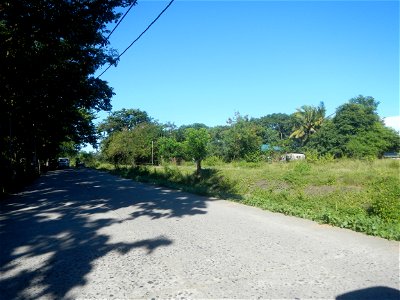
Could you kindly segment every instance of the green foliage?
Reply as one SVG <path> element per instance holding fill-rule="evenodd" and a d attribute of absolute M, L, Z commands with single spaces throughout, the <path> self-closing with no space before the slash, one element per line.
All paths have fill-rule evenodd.
<path fill-rule="evenodd" d="M 210 156 L 214 156 L 219 157 L 226 159 L 227 148 L 228 146 L 225 139 L 226 135 L 226 133 L 229 129 L 229 127 L 227 126 L 218 126 L 210 128 L 209 129 L 209 133 L 211 138 L 209 146 L 209 150 Z"/>
<path fill-rule="evenodd" d="M 99 165 L 98 158 L 96 154 L 91 152 L 80 152 L 77 157 L 78 158 L 80 162 L 84 163 L 85 166 L 91 168 L 95 168 Z"/>
<path fill-rule="evenodd" d="M 383 178 L 379 180 L 370 188 L 370 192 L 372 195 L 372 203 L 369 211 L 371 215 L 375 215 L 387 222 L 395 222 L 400 223 L 400 187 L 399 182 L 397 178 L 388 177 L 390 178 Z"/>
<path fill-rule="evenodd" d="M 247 162 L 251 162 L 255 163 L 259 162 L 263 160 L 263 158 L 262 154 L 260 150 L 249 153 L 246 153 L 244 160 Z"/>
<path fill-rule="evenodd" d="M 71 141 L 67 141 L 69 142 L 62 142 L 59 147 L 59 156 L 62 157 L 72 157 L 77 155 L 79 151 L 79 149 L 77 145 L 73 142 Z"/>
<path fill-rule="evenodd" d="M 223 166 L 224 164 L 223 160 L 219 157 L 215 156 L 208 156 L 203 162 L 205 166 L 213 167 L 218 166 Z"/>
<path fill-rule="evenodd" d="M 299 162 L 294 162 L 294 166 L 293 170 L 298 174 L 302 175 L 310 173 L 310 172 L 312 168 L 311 164 L 308 163 L 304 161 L 297 161 Z"/>
<path fill-rule="evenodd" d="M 303 145 L 309 140 L 310 136 L 316 132 L 321 126 L 324 120 L 326 110 L 323 102 L 321 102 L 319 106 L 315 107 L 306 105 L 303 106 L 299 109 L 294 114 L 295 121 L 294 130 L 290 136 L 290 138 L 295 138 L 301 140 L 301 144 Z"/>
<path fill-rule="evenodd" d="M 208 127 L 204 124 L 200 123 L 196 123 L 188 125 L 183 125 L 178 128 L 173 134 L 173 135 L 178 142 L 183 142 L 186 138 L 186 131 L 189 129 L 207 129 L 208 131 Z"/>
<path fill-rule="evenodd" d="M 206 158 L 207 154 L 207 147 L 210 140 L 210 136 L 208 132 L 205 128 L 196 129 L 192 128 L 188 128 L 185 133 L 186 133 L 186 139 L 184 144 L 185 146 L 186 152 L 188 156 L 196 161 L 197 168 L 197 172 L 200 172 L 201 168 L 201 161 Z"/>
<path fill-rule="evenodd" d="M 322 156 L 329 155 L 336 158 L 345 156 L 362 159 L 373 159 L 382 156 L 385 151 L 396 151 L 399 147 L 400 135 L 393 130 L 385 127 L 376 112 L 378 104 L 372 97 L 367 97 L 359 96 L 356 98 L 350 99 L 349 102 L 341 106 L 337 109 L 335 117 L 331 120 L 326 120 L 318 132 L 312 135 L 305 147 L 306 151 L 315 150 Z"/>
<path fill-rule="evenodd" d="M 132 132 L 128 131 L 123 131 L 119 132 L 116 132 L 109 136 L 107 140 L 107 144 L 103 148 L 107 161 L 111 162 L 117 167 L 122 164 L 134 164 L 134 149 Z"/>
<path fill-rule="evenodd" d="M 259 168 L 262 164 L 262 162 L 249 162 L 245 160 L 236 160 L 231 162 L 232 166 L 239 169 L 244 168 L 253 168 L 251 169 Z"/>
<path fill-rule="evenodd" d="M 278 140 L 283 140 L 289 138 L 290 135 L 295 122 L 295 120 L 293 116 L 281 113 L 275 113 L 256 119 L 251 119 L 255 124 L 259 125 L 264 129 L 263 136 L 263 142 L 271 144 L 279 143 Z"/>
<path fill-rule="evenodd" d="M 109 135 L 102 143 L 102 151 L 105 155 L 106 160 L 112 163 L 116 166 L 123 164 L 128 164 L 135 165 L 139 163 L 150 163 L 152 158 L 152 152 L 157 157 L 157 148 L 152 147 L 152 142 L 156 140 L 160 134 L 161 129 L 157 124 L 149 123 L 142 123 L 128 131 L 117 131 Z"/>
<path fill-rule="evenodd" d="M 348 141 L 345 146 L 347 154 L 351 157 L 357 158 L 370 157 L 375 157 L 373 158 L 381 157 L 385 151 L 391 150 L 396 147 L 395 143 L 396 139 L 396 133 L 385 127 L 379 122 L 375 122 L 368 131 L 362 131 L 355 135 L 348 138 Z"/>
<path fill-rule="evenodd" d="M 320 157 L 320 161 L 323 162 L 330 162 L 328 163 L 334 162 L 335 157 L 334 155 L 330 153 L 327 153 L 325 154 Z"/>
<path fill-rule="evenodd" d="M 304 153 L 306 157 L 307 162 L 317 162 L 319 159 L 319 154 L 317 150 L 312 148 L 310 149 L 305 151 L 305 153 Z"/>
<path fill-rule="evenodd" d="M 200 123 L 178 127 L 171 123 L 159 126 L 159 133 L 152 136 L 151 140 L 139 137 L 147 134 L 137 134 L 134 138 L 135 144 L 125 144 L 132 149 L 117 152 L 116 161 L 125 161 L 125 157 L 135 156 L 129 160 L 140 163 L 149 161 L 148 153 L 152 152 L 147 148 L 152 139 L 155 143 L 155 153 L 161 160 L 185 164 L 184 159 L 189 161 L 195 160 L 200 171 L 202 161 L 208 154 L 222 159 L 227 162 L 233 162 L 237 165 L 250 163 L 256 165 L 265 160 L 272 161 L 279 153 L 271 152 L 260 152 L 261 142 L 270 142 L 269 146 L 279 146 L 282 152 L 302 151 L 306 153 L 307 161 L 320 164 L 332 162 L 335 158 L 350 157 L 370 160 L 381 156 L 386 151 L 395 151 L 399 149 L 400 143 L 399 134 L 383 125 L 376 114 L 377 102 L 371 97 L 360 96 L 339 107 L 334 119 L 324 119 L 325 109 L 322 102 L 318 107 L 303 106 L 294 114 L 290 116 L 285 114 L 273 114 L 257 119 L 251 119 L 236 112 L 234 118 L 228 120 L 228 126 L 218 126 L 210 128 Z M 140 125 L 151 119 L 146 112 L 133 109 L 123 110 L 113 113 L 99 126 L 99 130 L 106 133 L 113 133 L 121 131 L 139 131 Z M 102 149 L 106 150 L 111 140 L 109 135 L 102 142 Z M 206 137 L 207 143 L 199 137 L 194 136 L 194 132 L 201 132 Z M 297 181 L 297 175 L 287 175 L 287 181 Z M 206 163 L 210 166 L 221 163 L 216 160 L 211 159 Z M 293 125 L 297 128 L 289 139 L 290 129 Z M 359 120 L 360 115 L 367 120 Z"/>
<path fill-rule="evenodd" d="M 178 183 L 183 181 L 184 180 L 184 176 L 179 169 L 175 166 L 165 165 L 163 171 L 163 173 L 168 180 L 172 182 L 176 182 Z"/>
<path fill-rule="evenodd" d="M 309 151 L 316 151 L 320 155 L 324 155 L 329 154 L 335 157 L 342 157 L 344 152 L 343 148 L 345 141 L 345 136 L 341 135 L 332 120 L 326 119 L 319 130 L 314 134 L 310 138 L 305 148 L 306 152 Z"/>
<path fill-rule="evenodd" d="M 176 140 L 175 138 L 171 137 L 162 137 L 158 139 L 158 144 L 159 152 L 158 150 L 159 155 L 164 161 L 179 160 L 183 158 L 184 154 L 183 144 L 177 141 Z"/>
<path fill-rule="evenodd" d="M 249 121 L 247 117 L 243 117 L 237 112 L 233 119 L 227 120 L 230 125 L 229 129 L 224 132 L 223 139 L 226 147 L 226 151 L 224 154 L 225 159 L 228 161 L 243 159 L 250 155 L 250 156 L 259 151 L 262 143 L 262 140 L 260 136 L 262 129 L 260 126 L 253 123 Z"/>
<path fill-rule="evenodd" d="M 151 119 L 146 112 L 138 109 L 124 109 L 112 112 L 105 120 L 98 125 L 98 131 L 107 133 L 105 134 L 110 134 L 114 132 L 122 131 L 126 131 L 134 129 L 135 127 L 142 123 L 150 123 Z"/>
<path fill-rule="evenodd" d="M 335 160 L 335 156 L 334 155 L 330 153 L 320 154 L 316 149 L 308 148 L 310 150 L 305 151 L 306 161 L 312 163 L 323 163 L 332 162 Z"/>
<path fill-rule="evenodd" d="M 151 163 L 151 157 L 153 151 L 154 157 L 158 156 L 157 151 L 158 153 L 157 145 L 155 142 L 159 137 L 161 133 L 161 128 L 158 124 L 152 123 L 142 123 L 137 126 L 132 130 L 134 137 L 135 152 L 136 154 L 135 159 L 136 163 Z"/>
<path fill-rule="evenodd" d="M 108 86 L 107 82 L 93 76 L 97 69 L 103 65 L 115 61 L 116 53 L 107 47 L 107 24 L 116 21 L 120 15 L 113 10 L 118 7 L 125 7 L 136 1 L 132 0 L 117 0 L 96 2 L 90 1 L 84 4 L 80 1 L 23 1 L 2 1 L 0 12 L 0 80 L 1 84 L 0 101 L 0 126 L 1 130 L 0 143 L 0 162 L 7 174 L 0 176 L 0 184 L 4 189 L 4 182 L 12 177 L 24 176 L 23 172 L 31 172 L 41 163 L 58 157 L 62 143 L 72 142 L 76 145 L 83 143 L 96 144 L 96 132 L 93 123 L 96 112 L 111 109 L 112 88 Z"/>
<path fill-rule="evenodd" d="M 356 98 L 350 99 L 348 103 L 344 104 L 337 109 L 333 121 L 338 131 L 341 135 L 350 136 L 354 135 L 360 132 L 364 132 L 368 131 L 373 127 L 375 123 L 380 121 L 376 111 L 378 103 L 371 97 L 367 97 L 359 96 Z"/>
<path fill-rule="evenodd" d="M 296 161 L 289 163 L 291 168 L 281 177 L 288 183 L 300 186 L 304 186 L 307 182 L 307 179 L 305 175 L 309 174 L 311 170 L 311 164 L 308 163 L 304 161 Z"/>
<path fill-rule="evenodd" d="M 106 170 L 121 176 L 139 181 L 152 183 L 173 188 L 178 188 L 185 191 L 200 194 L 225 198 L 240 199 L 241 197 L 237 194 L 236 183 L 233 179 L 223 175 L 220 171 L 213 169 L 209 169 L 201 170 L 201 173 L 195 172 L 194 173 L 191 167 L 188 171 L 182 167 L 167 165 L 161 167 L 155 167 L 137 166 L 133 167 L 116 169 L 108 165 L 103 164 L 98 167 L 99 169 Z"/>
<path fill-rule="evenodd" d="M 308 163 L 304 161 L 285 163 L 248 163 L 244 161 L 221 165 L 212 169 L 202 170 L 200 174 L 195 173 L 193 167 L 181 166 L 173 166 L 150 168 L 137 167 L 126 169 L 121 168 L 117 173 L 138 180 L 156 183 L 197 193 L 232 199 L 248 205 L 252 205 L 268 210 L 301 217 L 332 225 L 386 238 L 400 240 L 399 201 L 399 193 L 398 176 L 400 168 L 400 161 L 378 160 L 371 162 L 356 160 L 342 159 L 331 162 L 327 161 L 320 163 Z"/>

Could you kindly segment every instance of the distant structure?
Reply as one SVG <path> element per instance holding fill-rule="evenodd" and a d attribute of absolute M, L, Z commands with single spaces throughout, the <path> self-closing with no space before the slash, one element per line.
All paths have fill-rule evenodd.
<path fill-rule="evenodd" d="M 260 149 L 262 152 L 271 151 L 279 152 L 282 151 L 282 148 L 278 146 L 272 146 L 269 144 L 262 144 L 260 148 Z"/>
<path fill-rule="evenodd" d="M 285 161 L 300 160 L 305 160 L 306 158 L 305 154 L 299 153 L 288 153 L 286 154 L 281 156 L 281 161 Z"/>
<path fill-rule="evenodd" d="M 392 152 L 385 152 L 382 157 L 382 158 L 387 159 L 400 159 L 400 153 Z"/>

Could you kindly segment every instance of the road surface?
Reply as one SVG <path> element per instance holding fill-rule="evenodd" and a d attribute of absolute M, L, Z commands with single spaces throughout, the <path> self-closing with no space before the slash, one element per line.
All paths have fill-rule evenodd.
<path fill-rule="evenodd" d="M 51 171 L 20 193 L 1 203 L 0 230 L 0 300 L 17 299 L 135 299 L 168 298 L 213 299 L 217 298 L 266 299 L 399 299 L 399 243 L 319 224 L 314 222 L 264 211 L 232 202 L 202 197 L 168 189 L 134 182 L 90 169 L 72 170 Z"/>

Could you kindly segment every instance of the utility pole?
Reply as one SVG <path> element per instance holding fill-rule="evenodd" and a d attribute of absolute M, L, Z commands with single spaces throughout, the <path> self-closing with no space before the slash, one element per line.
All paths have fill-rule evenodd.
<path fill-rule="evenodd" d="M 154 164 L 154 141 L 152 141 L 152 151 L 151 155 L 152 159 L 151 160 L 153 166 Z"/>

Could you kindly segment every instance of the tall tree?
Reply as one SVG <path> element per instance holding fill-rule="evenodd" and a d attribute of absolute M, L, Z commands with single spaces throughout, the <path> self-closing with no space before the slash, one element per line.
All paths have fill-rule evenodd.
<path fill-rule="evenodd" d="M 147 123 L 151 122 L 151 119 L 146 112 L 139 109 L 127 109 L 123 108 L 122 110 L 112 112 L 105 120 L 98 125 L 98 130 L 101 132 L 105 132 L 106 134 L 110 134 L 117 131 L 131 130 L 138 125 L 142 123 Z"/>
<path fill-rule="evenodd" d="M 385 151 L 398 151 L 400 142 L 398 133 L 391 129 L 384 126 L 377 113 L 378 102 L 372 97 L 365 97 L 361 95 L 351 99 L 346 103 L 337 108 L 335 116 L 331 119 L 326 120 L 318 132 L 312 135 L 306 146 L 307 149 L 317 150 L 320 155 L 331 154 L 337 157 L 345 156 L 358 158 L 369 157 L 381 157 Z"/>
<path fill-rule="evenodd" d="M 234 118 L 228 119 L 229 129 L 224 132 L 224 141 L 226 149 L 225 155 L 225 159 L 229 161 L 232 160 L 245 158 L 247 156 L 259 151 L 262 143 L 261 133 L 263 131 L 261 127 L 253 122 L 251 122 L 247 116 L 241 116 L 240 113 L 236 113 Z"/>
<path fill-rule="evenodd" d="M 341 137 L 342 142 L 341 146 L 343 154 L 351 157 L 355 157 L 359 158 L 368 156 L 373 157 L 381 156 L 386 151 L 398 151 L 399 139 L 399 134 L 389 128 L 385 127 L 377 112 L 377 108 L 380 103 L 372 97 L 359 95 L 358 97 L 350 99 L 349 102 L 342 105 L 336 110 L 336 114 L 332 121 L 336 127 L 337 135 Z"/>
<path fill-rule="evenodd" d="M 153 123 L 141 123 L 131 130 L 116 131 L 109 135 L 101 144 L 101 149 L 107 160 L 117 166 L 120 164 L 129 164 L 134 165 L 142 163 L 148 163 L 152 162 L 154 157 L 157 157 L 157 145 L 156 141 L 160 137 L 162 128 L 158 125 Z"/>
<path fill-rule="evenodd" d="M 227 152 L 227 146 L 225 141 L 226 131 L 229 130 L 229 126 L 215 126 L 208 129 L 211 138 L 209 146 L 209 152 L 211 156 L 215 156 L 220 158 L 224 158 Z"/>
<path fill-rule="evenodd" d="M 182 159 L 184 156 L 183 144 L 182 143 L 177 141 L 174 137 L 161 137 L 157 142 L 159 151 L 158 152 L 160 156 L 163 161 L 169 161 L 174 160 L 176 161 Z"/>
<path fill-rule="evenodd" d="M 276 131 L 279 139 L 282 140 L 288 138 L 292 132 L 292 129 L 294 125 L 294 120 L 293 116 L 287 114 L 279 113 L 274 113 L 262 117 L 257 119 L 252 119 L 252 121 L 259 125 L 260 125 L 268 131 L 272 130 Z"/>
<path fill-rule="evenodd" d="M 292 138 L 300 139 L 302 146 L 308 141 L 310 136 L 316 132 L 321 126 L 324 120 L 326 110 L 323 102 L 317 107 L 305 105 L 298 109 L 294 114 L 295 119 L 295 123 L 294 130 L 290 136 Z"/>
<path fill-rule="evenodd" d="M 79 0 L 75 1 L 61 0 L 26 0 L 10 1 L 4 0 L 0 5 L 0 133 L 1 162 L 5 169 L 3 180 L 18 171 L 25 172 L 38 161 L 47 159 L 56 155 L 62 143 L 71 141 L 77 144 L 82 142 L 95 143 L 95 129 L 92 122 L 97 111 L 111 109 L 110 101 L 113 92 L 106 82 L 92 75 L 102 65 L 115 62 L 116 53 L 107 47 L 108 43 L 106 24 L 117 20 L 119 16 L 113 9 L 120 6 L 124 7 L 131 4 L 137 0 Z"/>
<path fill-rule="evenodd" d="M 192 123 L 194 124 L 184 125 L 180 126 L 175 132 L 174 135 L 177 141 L 182 142 L 186 139 L 186 133 L 187 129 L 191 128 L 194 129 L 208 129 L 208 128 L 205 124 L 201 123 Z"/>
<path fill-rule="evenodd" d="M 337 128 L 334 123 L 331 119 L 326 119 L 319 130 L 314 134 L 310 138 L 306 146 L 306 150 L 316 150 L 319 155 L 323 155 L 330 154 L 336 157 L 340 157 L 344 155 L 344 151 L 343 146 L 345 144 L 345 140 L 343 136 L 338 132 Z"/>
<path fill-rule="evenodd" d="M 381 121 L 377 113 L 377 108 L 379 104 L 373 97 L 365 97 L 361 95 L 357 97 L 350 99 L 349 102 L 342 105 L 337 108 L 333 121 L 339 130 L 340 134 L 349 136 L 357 134 L 360 132 L 369 130 L 373 127 L 376 122 L 381 122 Z"/>
<path fill-rule="evenodd" d="M 202 160 L 206 158 L 207 154 L 207 147 L 210 140 L 210 136 L 205 128 L 193 129 L 195 128 L 188 128 L 186 131 L 186 137 L 185 146 L 187 153 L 188 157 L 194 159 L 196 163 L 196 173 L 199 174 L 201 170 L 201 164 Z"/>

